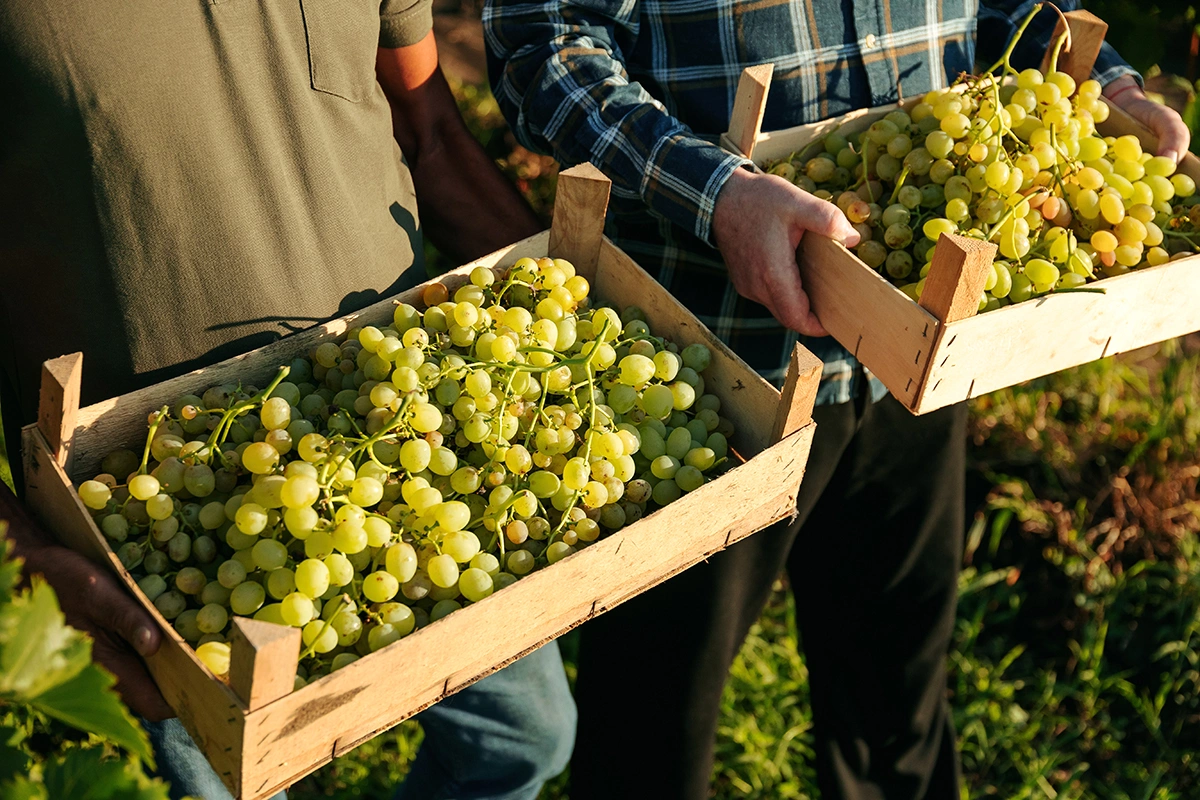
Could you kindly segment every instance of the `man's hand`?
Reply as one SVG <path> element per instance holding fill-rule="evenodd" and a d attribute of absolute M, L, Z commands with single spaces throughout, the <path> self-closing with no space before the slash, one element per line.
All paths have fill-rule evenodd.
<path fill-rule="evenodd" d="M 812 336 L 828 335 L 811 309 L 808 298 L 802 287 L 795 252 L 805 232 L 832 238 L 851 248 L 859 242 L 859 234 L 836 205 L 819 199 L 777 176 L 753 173 L 739 168 L 729 177 L 718 196 L 713 222 L 714 239 L 725 260 L 734 287 L 742 296 L 766 306 L 777 320 L 787 328 Z"/>
<path fill-rule="evenodd" d="M 24 559 L 24 574 L 41 574 L 55 591 L 67 623 L 93 638 L 93 660 L 113 673 L 119 679 L 116 688 L 133 712 L 148 720 L 157 721 L 175 716 L 161 695 L 141 659 L 156 652 L 161 643 L 162 635 L 152 617 L 137 603 L 111 574 L 74 551 L 52 544 L 5 485 L 0 482 L 0 518 L 10 522 L 9 537 L 15 546 L 13 554 Z"/>
<path fill-rule="evenodd" d="M 1158 139 L 1157 155 L 1171 158 L 1178 164 L 1189 149 L 1190 132 L 1178 113 L 1169 107 L 1148 99 L 1133 77 L 1126 75 L 1108 84 L 1103 91 L 1103 95 L 1152 132 Z"/>

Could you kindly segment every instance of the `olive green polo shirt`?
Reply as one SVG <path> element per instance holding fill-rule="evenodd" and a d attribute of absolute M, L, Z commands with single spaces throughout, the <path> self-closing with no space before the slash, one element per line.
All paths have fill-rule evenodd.
<path fill-rule="evenodd" d="M 34 420 L 41 361 L 77 350 L 84 351 L 83 402 L 97 401 L 261 345 L 282 335 L 359 307 L 423 278 L 414 186 L 393 135 L 390 107 L 375 77 L 376 48 L 409 46 L 431 30 L 431 0 L 5 0 L 0 3 L 0 376 L 9 382 L 5 417 Z"/>

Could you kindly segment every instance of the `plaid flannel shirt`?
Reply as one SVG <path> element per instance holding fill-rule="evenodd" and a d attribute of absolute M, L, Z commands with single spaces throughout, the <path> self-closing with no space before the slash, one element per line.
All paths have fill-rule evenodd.
<path fill-rule="evenodd" d="M 613 180 L 607 233 L 767 380 L 780 383 L 797 335 L 779 325 L 765 308 L 737 295 L 712 240 L 712 218 L 718 194 L 731 172 L 750 163 L 714 145 L 727 126 L 741 69 L 766 62 L 776 64 L 762 127 L 770 131 L 897 101 L 946 85 L 958 74 L 999 58 L 1033 0 L 941 0 L 489 0 L 483 14 L 490 76 L 497 100 L 521 144 L 571 165 L 591 161 Z M 886 392 L 833 338 L 800 340 L 826 363 L 819 403 L 846 402 L 864 388 L 859 382 L 868 377 L 873 400 Z M 1012 58 L 1014 66 L 1040 65 L 1058 15 L 1046 7 L 1027 29 Z M 1092 75 L 1103 84 L 1134 72 L 1106 43 Z M 1075 0 L 1056 0 L 1065 11 L 1077 6 Z"/>

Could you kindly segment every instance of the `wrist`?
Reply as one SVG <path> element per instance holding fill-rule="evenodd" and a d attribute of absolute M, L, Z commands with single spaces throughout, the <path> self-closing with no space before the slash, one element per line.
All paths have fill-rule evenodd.
<path fill-rule="evenodd" d="M 1122 105 L 1133 100 L 1144 99 L 1144 95 L 1138 82 L 1130 76 L 1126 75 L 1121 77 L 1105 86 L 1103 90 L 1104 97 L 1114 104 Z"/>

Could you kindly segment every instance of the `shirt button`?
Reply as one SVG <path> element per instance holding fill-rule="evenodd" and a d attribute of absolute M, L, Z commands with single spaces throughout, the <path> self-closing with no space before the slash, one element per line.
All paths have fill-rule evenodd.
<path fill-rule="evenodd" d="M 876 36 L 872 33 L 868 33 L 864 39 L 863 44 L 866 49 L 871 49 L 875 47 L 877 41 Z"/>

